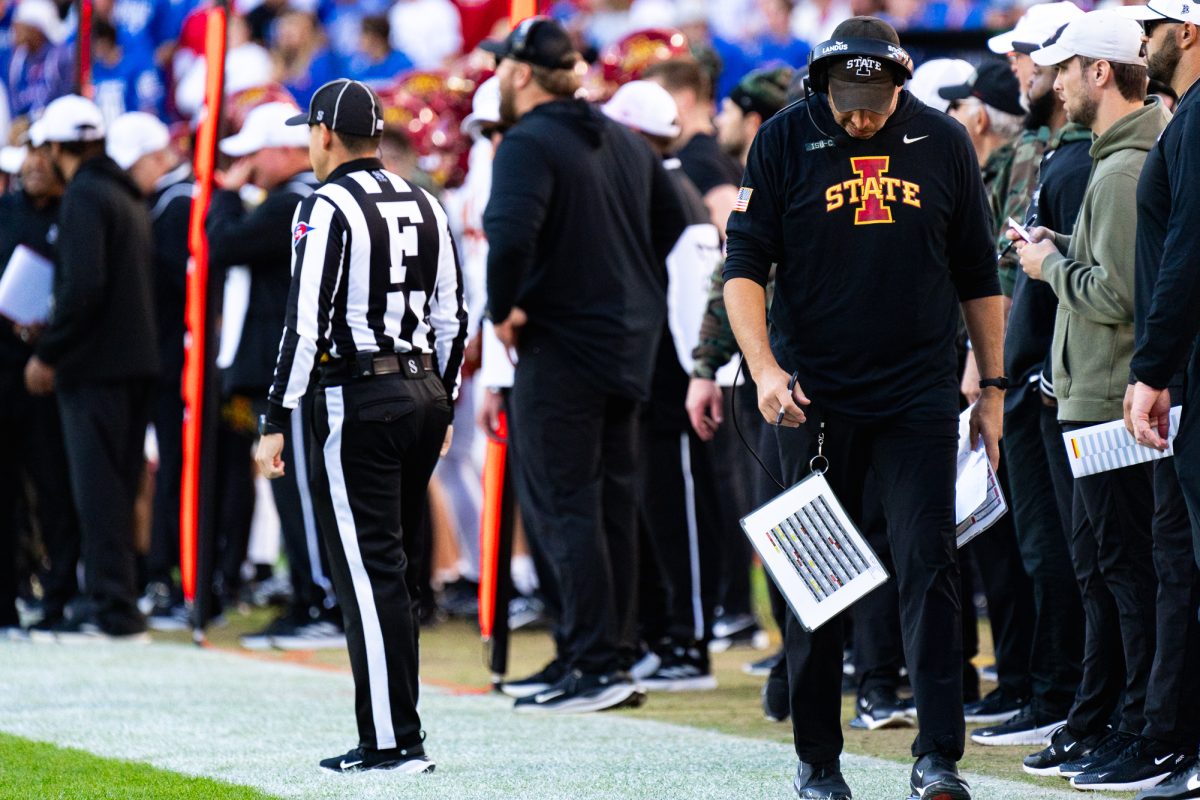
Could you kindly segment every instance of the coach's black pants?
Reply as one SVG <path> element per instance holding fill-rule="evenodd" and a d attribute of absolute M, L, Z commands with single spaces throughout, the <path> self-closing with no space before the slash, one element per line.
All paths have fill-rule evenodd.
<path fill-rule="evenodd" d="M 638 403 L 633 399 L 594 390 L 571 358 L 550 345 L 523 345 L 510 399 L 512 411 L 510 434 L 517 445 L 523 478 L 522 517 L 534 520 L 527 533 L 536 538 L 553 569 L 562 604 L 560 629 L 563 666 L 589 673 L 603 673 L 618 668 L 618 648 L 631 646 L 635 635 L 637 568 L 637 479 Z"/>
<path fill-rule="evenodd" d="M 1024 570 L 1032 583 L 1034 606 L 1030 667 L 1032 701 L 1038 716 L 1065 720 L 1080 680 L 1084 630 L 1083 610 L 1068 543 L 1069 518 L 1061 517 L 1055 490 L 1055 471 L 1064 483 L 1072 480 L 1054 409 L 1043 404 L 1038 393 L 1026 390 L 1019 404 L 1006 412 L 1003 445 L 1011 491 L 1008 500 Z"/>
<path fill-rule="evenodd" d="M 779 451 L 787 482 L 794 483 L 808 474 L 809 459 L 816 453 L 820 420 L 825 419 L 825 452 L 831 465 L 825 476 L 851 516 L 861 524 L 864 484 L 868 471 L 874 469 L 895 565 L 905 654 L 921 724 L 912 748 L 914 757 L 937 751 L 957 760 L 962 757 L 965 734 L 962 703 L 962 649 L 954 519 L 957 436 L 957 421 L 952 408 L 943 419 L 898 418 L 870 423 L 855 422 L 809 406 L 807 423 L 795 429 L 778 428 Z M 843 634 L 840 616 L 810 634 L 791 615 L 786 636 L 794 738 L 799 759 L 816 763 L 839 757 L 843 743 L 840 719 Z"/>
<path fill-rule="evenodd" d="M 417 601 L 420 567 L 413 559 L 421 551 L 420 532 L 426 492 L 453 411 L 440 381 L 433 373 L 410 381 L 397 374 L 323 388 L 315 396 L 312 471 L 313 502 L 329 554 L 335 588 L 342 608 L 355 687 L 360 746 L 371 749 L 389 749 L 418 743 L 422 736 L 416 706 L 418 698 L 418 640 Z"/>
<path fill-rule="evenodd" d="M 107 632 L 119 634 L 143 631 L 144 622 L 136 604 L 138 596 L 134 542 L 134 507 L 143 471 L 143 448 L 149 418 L 153 382 L 147 379 L 60 385 L 57 392 L 73 495 L 79 517 L 86 590 L 93 603 L 100 626 Z"/>
<path fill-rule="evenodd" d="M 715 579 L 720 561 L 717 504 L 718 491 L 712 471 L 710 448 L 691 431 L 656 430 L 647 425 L 644 429 L 641 454 L 642 516 L 643 530 L 663 585 L 662 610 L 665 623 L 662 634 L 673 643 L 684 645 L 708 642 L 716 593 Z"/>
<path fill-rule="evenodd" d="M 181 391 L 181 375 L 175 374 L 161 379 L 155 383 L 151 422 L 154 424 L 158 455 L 158 467 L 155 474 L 150 548 L 146 560 L 147 580 L 171 584 L 173 572 L 180 564 L 179 542 L 180 534 L 180 501 L 182 462 L 182 433 L 184 406 Z"/>
<path fill-rule="evenodd" d="M 1157 579 L 1154 571 L 1151 528 L 1154 506 L 1151 464 L 1140 464 L 1076 479 L 1072 550 L 1083 602 L 1086 624 L 1083 676 L 1068 721 L 1075 735 L 1090 735 L 1102 731 L 1119 701 L 1123 704 L 1120 713 L 1120 730 L 1139 734 L 1145 727 L 1146 690 L 1155 650 L 1156 627 L 1155 598 Z M 1084 425 L 1063 424 L 1064 431 L 1076 430 Z"/>
<path fill-rule="evenodd" d="M 765 425 L 757 409 L 756 390 L 746 368 L 742 384 L 723 389 L 725 421 L 717 430 L 712 441 L 714 476 L 721 491 L 717 501 L 719 525 L 718 532 L 721 551 L 716 603 L 722 614 L 729 616 L 753 613 L 751 598 L 750 579 L 753 550 L 740 525 L 740 519 L 770 497 L 762 498 L 757 486 L 768 480 L 747 450 L 734 427 L 733 414 L 736 409 L 742 434 L 763 455 L 760 439 Z"/>

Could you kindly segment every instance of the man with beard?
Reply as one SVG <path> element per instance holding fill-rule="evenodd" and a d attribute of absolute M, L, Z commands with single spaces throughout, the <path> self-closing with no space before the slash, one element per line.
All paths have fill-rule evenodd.
<path fill-rule="evenodd" d="M 1159 548 L 1159 521 L 1181 492 L 1190 519 L 1193 553 L 1200 557 L 1200 443 L 1197 439 L 1196 388 L 1200 384 L 1195 343 L 1200 295 L 1195 266 L 1200 257 L 1200 241 L 1193 230 L 1200 211 L 1194 190 L 1195 154 L 1200 146 L 1200 116 L 1196 112 L 1195 84 L 1200 74 L 1200 18 L 1187 2 L 1157 2 L 1143 10 L 1150 78 L 1168 84 L 1180 99 L 1174 117 L 1147 158 L 1138 186 L 1136 305 L 1135 315 L 1136 347 L 1125 404 L 1126 425 L 1141 443 L 1162 448 L 1167 431 L 1166 416 L 1171 405 L 1183 403 L 1184 411 L 1175 444 L 1175 457 L 1155 462 L 1155 499 L 1159 507 L 1155 530 L 1155 549 Z M 1197 741 L 1195 658 L 1197 594 L 1193 566 L 1185 540 L 1156 560 L 1161 587 L 1186 600 L 1169 619 L 1159 619 L 1159 636 L 1164 636 L 1163 624 L 1175 623 L 1173 643 L 1192 679 L 1183 683 L 1177 702 L 1178 736 Z M 1144 790 L 1138 798 L 1200 798 L 1200 763 L 1191 758 L 1156 787 Z"/>
<path fill-rule="evenodd" d="M 1050 284 L 1059 300 L 1052 350 L 1059 422 L 1065 432 L 1119 417 L 1133 348 L 1136 186 L 1146 156 L 1170 118 L 1156 98 L 1147 104 L 1145 55 L 1140 28 L 1133 20 L 1111 11 L 1095 11 L 1069 24 L 1056 42 L 1032 54 L 1036 64 L 1057 67 L 1056 91 L 1065 97 L 1069 119 L 1091 129 L 1096 138 L 1090 148 L 1095 162 L 1075 230 L 1069 240 L 1041 226 L 1033 228 L 1029 244 L 1012 234 L 1025 274 Z M 1154 499 L 1151 464 L 1140 464 L 1075 479 L 1072 548 L 1085 611 L 1087 655 L 1083 680 L 1065 730 L 1055 737 L 1065 752 L 1071 739 L 1079 744 L 1058 767 L 1077 789 L 1134 790 L 1157 784 L 1188 756 L 1169 730 L 1146 736 L 1148 708 L 1160 703 L 1149 692 L 1162 690 L 1177 703 L 1180 689 L 1175 658 L 1167 658 L 1168 670 L 1155 658 L 1157 581 L 1151 552 Z M 1115 711 L 1120 715 L 1115 731 L 1107 727 Z M 1178 642 L 1162 643 L 1172 656 Z M 1159 665 L 1156 683 L 1151 684 L 1151 669 Z"/>
<path fill-rule="evenodd" d="M 533 714 L 596 711 L 638 701 L 640 693 L 625 670 L 621 650 L 632 646 L 636 576 L 636 452 L 638 405 L 648 399 L 656 352 L 666 318 L 664 260 L 686 225 L 677 195 L 661 162 L 644 140 L 573 96 L 578 88 L 577 55 L 563 26 L 547 17 L 532 17 L 519 24 L 504 41 L 483 45 L 500 57 L 501 121 L 511 126 L 495 155 L 491 196 L 483 220 L 488 242 L 488 305 L 498 338 L 519 353 L 512 395 L 512 441 L 520 455 L 522 510 L 554 568 L 563 606 L 556 664 L 544 671 L 547 689 L 516 701 L 516 710 Z"/>

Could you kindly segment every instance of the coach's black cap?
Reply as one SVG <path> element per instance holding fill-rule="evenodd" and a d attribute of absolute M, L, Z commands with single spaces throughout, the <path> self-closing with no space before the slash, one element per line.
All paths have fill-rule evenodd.
<path fill-rule="evenodd" d="M 290 118 L 285 122 L 289 125 L 310 125 L 324 124 L 332 131 L 354 136 L 373 137 L 381 136 L 384 128 L 383 109 L 381 101 L 374 91 L 363 83 L 347 79 L 338 79 L 325 84 L 312 96 L 308 112 Z"/>
<path fill-rule="evenodd" d="M 979 66 L 973 76 L 966 83 L 940 88 L 938 94 L 944 99 L 953 101 L 971 98 L 976 98 L 988 106 L 1010 114 L 1022 116 L 1026 113 L 1020 102 L 1021 92 L 1019 82 L 1006 62 L 990 59 Z"/>
<path fill-rule="evenodd" d="M 575 48 L 568 34 L 559 22 L 546 16 L 536 16 L 525 19 L 514 28 L 503 41 L 488 40 L 481 43 L 480 48 L 495 55 L 500 59 L 511 59 L 552 69 L 571 69 L 577 61 Z"/>

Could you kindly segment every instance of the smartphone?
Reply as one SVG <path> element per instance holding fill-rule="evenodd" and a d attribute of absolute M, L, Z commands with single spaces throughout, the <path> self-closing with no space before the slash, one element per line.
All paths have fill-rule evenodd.
<path fill-rule="evenodd" d="M 1033 242 L 1032 238 L 1028 230 L 1020 223 L 1010 216 L 1007 219 L 1007 224 L 1023 239 L 1027 242 Z"/>

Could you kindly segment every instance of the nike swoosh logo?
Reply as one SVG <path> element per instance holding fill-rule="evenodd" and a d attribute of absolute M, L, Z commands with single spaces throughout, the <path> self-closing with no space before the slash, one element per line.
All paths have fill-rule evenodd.
<path fill-rule="evenodd" d="M 540 703 L 544 703 L 559 697 L 565 694 L 565 692 L 561 690 L 557 690 L 538 694 L 535 698 L 535 702 Z"/>
<path fill-rule="evenodd" d="M 1160 759 L 1154 759 L 1155 765 L 1160 766 L 1164 763 L 1172 758 L 1174 754 L 1170 754 Z"/>
<path fill-rule="evenodd" d="M 919 770 L 916 770 L 916 772 L 918 779 L 923 779 L 923 771 Z"/>
<path fill-rule="evenodd" d="M 902 138 L 903 144 L 909 144 L 921 141 L 922 140 L 928 138 L 929 135 L 924 135 L 919 137 L 911 138 L 906 134 Z"/>
<path fill-rule="evenodd" d="M 360 765 L 364 762 L 361 761 L 347 762 L 343 760 L 340 763 L 340 768 L 344 770 Z"/>
<path fill-rule="evenodd" d="M 1068 745 L 1063 748 L 1064 753 L 1069 753 L 1079 743 L 1076 741 Z"/>

